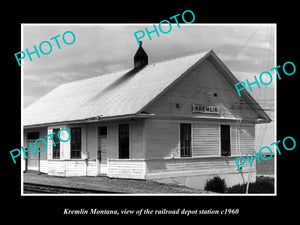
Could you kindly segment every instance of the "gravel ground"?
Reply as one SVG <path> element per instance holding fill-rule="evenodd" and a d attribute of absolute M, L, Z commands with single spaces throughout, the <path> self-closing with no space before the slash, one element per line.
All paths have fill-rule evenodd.
<path fill-rule="evenodd" d="M 23 174 L 23 182 L 35 184 L 53 185 L 54 186 L 68 187 L 86 189 L 94 190 L 115 192 L 120 193 L 139 194 L 146 193 L 159 194 L 164 193 L 169 194 L 176 193 L 180 194 L 185 193 L 199 193 L 197 194 L 207 193 L 207 192 L 190 188 L 184 186 L 169 184 L 164 184 L 153 181 L 145 180 L 123 179 L 116 179 L 104 177 L 61 177 L 49 176 L 45 174 L 34 172 L 28 172 Z"/>

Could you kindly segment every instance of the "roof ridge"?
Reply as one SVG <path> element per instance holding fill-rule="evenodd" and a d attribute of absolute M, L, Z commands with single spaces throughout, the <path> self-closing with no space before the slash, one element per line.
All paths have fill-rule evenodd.
<path fill-rule="evenodd" d="M 206 53 L 207 54 L 213 50 L 205 50 L 203 51 L 197 52 L 189 55 L 181 56 L 174 58 L 172 58 L 161 61 L 154 63 L 149 64 L 146 66 L 149 66 L 153 64 L 156 65 L 154 64 L 158 64 L 170 61 L 181 59 L 194 56 Z"/>
<path fill-rule="evenodd" d="M 67 82 L 57 86 L 58 87 L 62 85 L 74 83 L 83 81 L 91 79 L 95 79 L 103 76 L 106 76 L 119 73 L 126 73 L 131 70 L 133 69 L 131 68 L 127 68 L 125 69 L 113 72 L 107 73 L 102 74 L 90 77 L 85 78 L 72 81 Z M 213 50 L 205 50 L 203 51 L 202 51 L 188 55 L 176 57 L 153 63 L 146 65 L 146 67 L 149 66 L 158 64 L 163 63 L 170 61 L 177 60 L 185 58 L 194 56 L 205 53 L 208 53 Z"/>

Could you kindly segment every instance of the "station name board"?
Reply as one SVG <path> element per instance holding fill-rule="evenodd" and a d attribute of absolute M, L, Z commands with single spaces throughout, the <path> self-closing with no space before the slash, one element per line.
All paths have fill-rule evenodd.
<path fill-rule="evenodd" d="M 192 107 L 192 112 L 195 113 L 208 113 L 219 114 L 220 112 L 220 108 L 217 106 L 208 106 L 196 104 L 193 104 Z"/>

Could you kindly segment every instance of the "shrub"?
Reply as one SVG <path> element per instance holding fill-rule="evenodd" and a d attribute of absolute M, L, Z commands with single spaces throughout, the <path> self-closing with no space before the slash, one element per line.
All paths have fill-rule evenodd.
<path fill-rule="evenodd" d="M 258 177 L 255 183 L 249 183 L 249 186 L 248 193 L 274 193 L 274 179 L 272 178 L 262 177 Z M 237 184 L 239 185 L 235 185 L 227 189 L 227 193 L 246 193 L 246 184 Z"/>
<path fill-rule="evenodd" d="M 225 179 L 221 179 L 221 178 L 217 176 L 211 179 L 207 180 L 205 185 L 204 190 L 209 191 L 220 193 L 224 193 L 226 190 L 226 184 Z"/>

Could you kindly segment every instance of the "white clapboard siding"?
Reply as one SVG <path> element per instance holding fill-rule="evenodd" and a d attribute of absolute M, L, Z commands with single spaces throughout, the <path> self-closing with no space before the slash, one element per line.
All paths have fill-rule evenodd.
<path fill-rule="evenodd" d="M 107 173 L 108 177 L 117 178 L 125 178 L 140 179 L 144 179 L 145 177 L 145 160 L 141 159 L 129 159 L 131 160 L 125 159 L 109 159 L 108 162 L 108 169 Z"/>
<path fill-rule="evenodd" d="M 175 157 L 179 154 L 178 150 L 179 138 L 179 127 L 178 123 L 173 121 L 155 120 L 147 120 L 146 131 L 147 136 L 146 137 L 146 158 L 158 158 L 171 157 L 171 156 Z"/>
<path fill-rule="evenodd" d="M 50 174 L 48 175 L 59 176 L 96 176 L 97 169 L 96 164 L 96 160 L 48 160 L 47 163 L 43 161 L 43 166 L 41 167 L 44 170 L 40 172 L 44 172 Z"/>
<path fill-rule="evenodd" d="M 130 159 L 137 159 L 144 158 L 143 139 L 143 129 L 144 123 L 142 120 L 138 120 L 131 123 L 130 124 L 130 131 L 129 129 L 130 137 Z"/>
<path fill-rule="evenodd" d="M 168 177 L 177 176 L 182 176 L 186 175 L 188 176 L 200 174 L 213 174 L 234 173 L 238 173 L 238 170 L 235 161 L 234 162 L 235 157 L 210 157 L 208 158 L 194 158 L 164 159 L 160 159 L 146 160 L 146 178 L 151 178 L 151 179 Z M 249 165 L 244 165 L 243 171 L 245 172 L 249 170 Z M 253 172 L 256 170 L 252 168 Z"/>
<path fill-rule="evenodd" d="M 234 156 L 249 154 L 253 153 L 254 135 L 255 130 L 253 124 L 242 124 L 238 126 L 240 135 L 237 136 L 237 122 L 223 122 L 203 121 L 199 122 L 186 120 L 185 121 L 173 120 L 146 120 L 146 159 L 159 158 L 180 157 L 179 146 L 180 139 L 179 141 L 180 130 L 179 132 L 180 123 L 192 123 L 192 157 L 209 156 L 221 156 L 221 150 L 220 125 L 225 124 L 230 125 L 231 133 L 231 155 Z"/>
<path fill-rule="evenodd" d="M 196 156 L 220 155 L 220 137 L 219 124 L 209 123 L 194 123 L 193 126 L 193 157 Z"/>
<path fill-rule="evenodd" d="M 48 168 L 49 167 L 48 163 L 49 165 L 48 160 L 41 160 L 40 163 L 40 172 L 44 173 L 48 173 Z"/>
<path fill-rule="evenodd" d="M 87 176 L 96 176 L 97 174 L 97 167 L 96 160 L 88 160 L 87 163 Z"/>
<path fill-rule="evenodd" d="M 66 176 L 86 176 L 87 174 L 86 168 L 86 164 L 85 160 L 66 160 Z"/>
<path fill-rule="evenodd" d="M 233 91 L 235 91 L 225 80 L 213 66 L 207 61 L 205 61 L 195 68 L 179 82 L 177 83 L 165 93 L 155 102 L 146 109 L 147 112 L 153 113 L 158 116 L 194 116 L 196 115 L 200 117 L 205 116 L 231 118 L 236 118 L 237 114 L 242 118 L 255 118 L 255 114 L 247 105 L 243 105 L 243 108 L 238 111 L 236 107 L 240 100 Z M 192 113 L 192 104 L 198 104 L 219 106 L 221 111 L 220 115 L 210 114 Z M 214 97 L 212 93 L 217 93 L 217 97 Z M 175 106 L 179 103 L 179 107 Z"/>
<path fill-rule="evenodd" d="M 59 176 L 66 176 L 66 174 L 65 161 L 59 160 L 48 160 L 48 175 Z"/>

